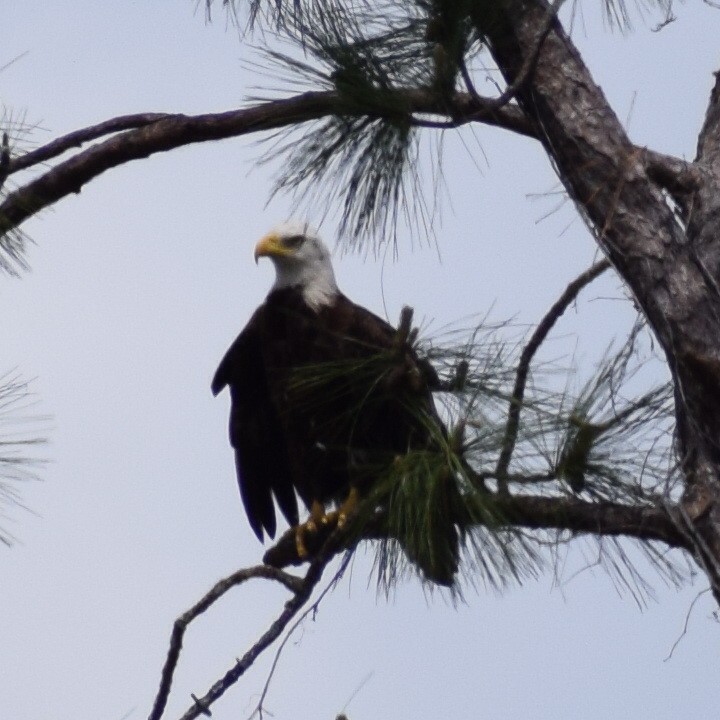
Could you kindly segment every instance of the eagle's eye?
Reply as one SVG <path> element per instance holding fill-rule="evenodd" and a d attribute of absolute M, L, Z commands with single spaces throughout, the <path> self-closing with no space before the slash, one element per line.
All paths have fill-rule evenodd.
<path fill-rule="evenodd" d="M 305 240 L 306 239 L 304 235 L 299 234 L 283 238 L 283 242 L 286 247 L 293 249 L 300 247 Z"/>

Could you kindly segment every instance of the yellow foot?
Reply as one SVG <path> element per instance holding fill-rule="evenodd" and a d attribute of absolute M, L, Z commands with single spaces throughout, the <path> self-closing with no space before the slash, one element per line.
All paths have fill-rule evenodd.
<path fill-rule="evenodd" d="M 318 500 L 313 500 L 310 510 L 310 518 L 304 523 L 298 525 L 295 529 L 295 541 L 298 558 L 303 559 L 307 558 L 310 554 L 305 543 L 305 538 L 307 534 L 315 534 L 318 530 L 318 526 L 327 524 L 327 517 L 324 506 Z"/>
<path fill-rule="evenodd" d="M 303 559 L 307 558 L 309 554 L 304 539 L 304 532 L 306 528 L 306 524 L 301 524 L 296 526 L 295 531 L 295 542 L 297 554 L 299 559 Z"/>
<path fill-rule="evenodd" d="M 349 517 L 353 514 L 357 507 L 359 500 L 359 494 L 357 489 L 352 485 L 348 496 L 337 512 L 337 528 L 343 528 L 346 524 Z"/>

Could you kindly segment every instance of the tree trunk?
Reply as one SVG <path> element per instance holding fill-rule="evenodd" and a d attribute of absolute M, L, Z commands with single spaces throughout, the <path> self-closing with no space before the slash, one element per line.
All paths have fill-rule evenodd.
<path fill-rule="evenodd" d="M 506 0 L 500 21 L 482 25 L 489 47 L 508 84 L 519 82 L 516 99 L 539 130 L 538 134 L 560 178 L 605 253 L 627 285 L 654 330 L 666 354 L 675 384 L 678 453 L 686 481 L 680 516 L 698 562 L 709 576 L 716 599 L 720 603 L 720 86 L 716 83 L 700 138 L 694 167 L 696 180 L 693 193 L 682 195 L 671 180 L 663 184 L 649 175 L 642 151 L 635 148 L 557 18 L 543 40 L 541 31 L 552 8 L 543 0 Z M 537 51 L 537 58 L 526 78 L 521 77 L 524 62 Z"/>

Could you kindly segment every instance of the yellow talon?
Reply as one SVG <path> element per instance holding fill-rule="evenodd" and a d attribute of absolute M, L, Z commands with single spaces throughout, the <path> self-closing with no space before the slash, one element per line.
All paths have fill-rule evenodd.
<path fill-rule="evenodd" d="M 339 509 L 337 515 L 337 527 L 342 528 L 346 525 L 348 518 L 355 510 L 359 501 L 359 494 L 356 488 L 352 486 L 348 495 L 348 496 Z"/>
<path fill-rule="evenodd" d="M 295 527 L 295 542 L 298 558 L 302 559 L 306 558 L 309 554 L 304 541 L 304 533 L 305 525 L 302 524 Z"/>
<path fill-rule="evenodd" d="M 310 510 L 310 519 L 305 523 L 308 527 L 311 523 L 313 532 L 317 530 L 317 525 L 323 525 L 327 523 L 325 509 L 323 504 L 317 500 L 313 500 Z"/>
<path fill-rule="evenodd" d="M 312 534 L 317 533 L 319 525 L 325 525 L 328 521 L 323 504 L 316 500 L 313 500 L 310 510 L 310 518 L 305 522 L 296 526 L 295 531 L 295 541 L 298 558 L 303 559 L 307 558 L 310 554 L 305 543 L 305 534 L 308 533 Z"/>
<path fill-rule="evenodd" d="M 295 527 L 295 542 L 298 559 L 306 559 L 310 554 L 305 543 L 305 533 L 316 534 L 320 526 L 324 527 L 333 524 L 338 528 L 344 527 L 357 506 L 359 499 L 359 495 L 356 487 L 351 487 L 348 496 L 338 510 L 326 514 L 324 505 L 317 500 L 313 500 L 310 509 L 310 516 L 307 521 Z"/>

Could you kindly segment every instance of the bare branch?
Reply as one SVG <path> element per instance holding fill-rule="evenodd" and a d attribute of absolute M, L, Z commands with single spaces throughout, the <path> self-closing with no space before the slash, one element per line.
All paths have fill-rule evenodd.
<path fill-rule="evenodd" d="M 608 260 L 602 260 L 588 269 L 569 284 L 538 325 L 523 350 L 518 365 L 513 392 L 510 401 L 502 449 L 497 464 L 495 473 L 498 479 L 498 487 L 501 492 L 507 492 L 507 477 L 508 469 L 516 443 L 525 389 L 532 359 L 554 325 L 574 300 L 582 289 L 610 267 Z"/>
<path fill-rule="evenodd" d="M 170 693 L 174 672 L 180 656 L 184 634 L 189 624 L 208 609 L 222 596 L 229 590 L 253 578 L 262 578 L 278 581 L 295 594 L 303 592 L 305 583 L 302 579 L 266 565 L 262 565 L 240 570 L 220 581 L 195 605 L 177 618 L 172 631 L 168 653 L 162 672 L 159 689 L 149 716 L 149 720 L 159 720 L 163 713 Z"/>
<path fill-rule="evenodd" d="M 172 116 L 164 113 L 144 113 L 113 118 L 104 122 L 75 131 L 56 139 L 49 143 L 14 159 L 9 162 L 8 175 L 54 158 L 73 148 L 79 147 L 85 143 L 116 132 L 142 127 Z"/>
<path fill-rule="evenodd" d="M 263 706 L 273 677 L 278 665 L 280 657 L 287 643 L 295 631 L 306 618 L 312 614 L 314 618 L 322 601 L 333 588 L 337 585 L 344 574 L 348 566 L 351 559 L 351 554 L 346 554 L 339 568 L 326 586 L 320 593 L 316 600 L 305 610 L 288 631 L 277 649 L 267 678 L 257 705 L 255 711 L 251 714 L 251 718 L 256 715 L 262 720 L 263 714 Z"/>
<path fill-rule="evenodd" d="M 303 606 L 320 580 L 326 566 L 338 550 L 338 534 L 331 534 L 318 554 L 311 563 L 304 577 L 297 586 L 291 599 L 286 603 L 282 612 L 265 632 L 222 678 L 215 682 L 202 697 L 194 698 L 194 702 L 183 715 L 181 720 L 193 720 L 202 714 L 209 714 L 209 708 L 231 687 L 236 683 L 253 664 L 259 655 L 276 640 Z M 148 720 L 159 720 L 161 714 L 152 714 Z M 271 573 L 273 568 L 267 568 Z"/>
<path fill-rule="evenodd" d="M 687 539 L 678 529 L 676 522 L 677 509 L 659 504 L 652 506 L 628 505 L 606 501 L 589 502 L 572 497 L 557 498 L 533 496 L 509 496 L 497 497 L 497 512 L 508 524 L 534 529 L 553 529 L 566 530 L 573 533 L 633 537 L 643 541 L 659 540 L 672 547 L 690 549 Z"/>

